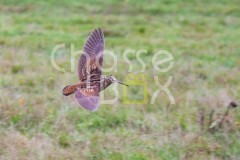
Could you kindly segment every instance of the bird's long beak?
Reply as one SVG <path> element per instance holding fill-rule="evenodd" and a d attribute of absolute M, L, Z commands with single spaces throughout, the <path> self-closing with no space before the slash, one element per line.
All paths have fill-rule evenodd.
<path fill-rule="evenodd" d="M 126 84 L 125 84 L 122 82 L 118 80 L 114 80 L 118 83 L 126 86 L 130 86 Z"/>

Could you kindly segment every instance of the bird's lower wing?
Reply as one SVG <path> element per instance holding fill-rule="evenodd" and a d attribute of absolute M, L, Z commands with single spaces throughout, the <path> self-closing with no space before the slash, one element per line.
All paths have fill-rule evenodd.
<path fill-rule="evenodd" d="M 87 110 L 93 111 L 97 110 L 97 109 L 99 106 L 100 102 L 99 93 L 99 89 L 96 87 L 92 88 L 89 89 L 85 88 L 82 89 L 78 88 L 78 89 L 75 93 L 75 99 L 81 106 L 83 108 Z"/>

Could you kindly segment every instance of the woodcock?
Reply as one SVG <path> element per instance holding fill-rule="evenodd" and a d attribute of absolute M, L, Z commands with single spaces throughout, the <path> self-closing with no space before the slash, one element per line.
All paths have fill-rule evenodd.
<path fill-rule="evenodd" d="M 99 92 L 100 92 L 105 89 L 113 83 L 116 82 L 120 84 L 126 85 L 116 79 L 112 75 L 110 76 L 102 77 L 102 64 L 103 60 L 104 42 L 104 36 L 103 32 L 101 28 L 98 28 L 93 31 L 88 38 L 83 47 L 83 54 L 81 54 L 78 64 L 78 68 L 77 69 L 78 75 L 80 82 L 76 83 L 78 84 L 69 85 L 63 88 L 63 95 L 67 96 L 73 94 L 74 94 L 76 100 L 84 109 L 92 111 L 96 110 L 98 108 L 100 101 Z"/>

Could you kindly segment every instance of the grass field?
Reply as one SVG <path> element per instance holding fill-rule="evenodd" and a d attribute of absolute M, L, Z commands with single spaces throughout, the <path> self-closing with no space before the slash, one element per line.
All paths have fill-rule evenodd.
<path fill-rule="evenodd" d="M 240 5 L 239 0 L 197 1 L 158 0 L 142 1 L 121 1 L 67 0 L 60 1 L 55 0 L 45 1 L 23 0 L 0 0 L 0 160 L 53 159 L 71 159 L 158 160 L 199 160 L 240 159 L 240 108 L 231 108 L 221 127 L 218 127 L 230 101 L 240 102 Z M 119 86 L 120 99 L 112 105 L 104 104 L 95 112 L 91 112 L 81 109 L 72 96 L 66 98 L 62 94 L 62 87 L 77 82 L 76 71 L 72 72 L 70 66 L 71 44 L 75 44 L 75 50 L 80 50 L 91 31 L 99 26 L 105 31 L 105 48 L 114 52 L 118 58 L 117 72 L 109 73 L 124 81 L 128 72 L 129 67 L 123 58 L 123 52 L 130 48 L 135 50 L 144 49 L 148 50 L 147 54 L 141 54 L 141 58 L 146 65 L 146 70 L 143 74 L 148 87 L 147 94 L 148 100 L 147 104 L 125 104 L 123 97 L 123 86 Z M 172 69 L 165 73 L 156 72 L 152 67 L 152 58 L 157 50 L 166 50 L 174 56 L 174 65 Z M 157 96 L 155 104 L 150 104 L 151 98 L 157 87 L 154 82 L 154 75 L 159 77 L 159 81 L 163 86 L 171 75 L 174 78 L 169 88 L 177 103 L 171 106 L 169 99 L 163 91 Z M 60 72 L 53 67 L 50 57 L 53 47 L 63 43 L 66 47 L 56 54 L 55 61 L 60 67 L 64 68 L 66 72 Z M 133 64 L 133 73 L 140 73 L 141 65 L 134 54 L 129 54 L 129 58 Z M 136 87 L 129 87 L 130 97 L 135 100 L 142 96 Z M 112 86 L 104 91 L 109 99 L 113 94 Z M 104 65 L 108 66 L 112 64 L 111 57 L 105 56 Z M 78 58 L 75 58 L 75 67 Z"/>

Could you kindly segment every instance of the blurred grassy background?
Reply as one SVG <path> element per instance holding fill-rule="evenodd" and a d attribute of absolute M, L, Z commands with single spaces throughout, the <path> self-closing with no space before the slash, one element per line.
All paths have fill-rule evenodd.
<path fill-rule="evenodd" d="M 0 135 L 0 159 L 125 159 L 137 160 L 154 159 L 236 159 L 240 157 L 240 112 L 238 108 L 231 110 L 224 127 L 210 132 L 208 131 L 209 113 L 214 110 L 213 122 L 217 123 L 226 110 L 228 102 L 240 99 L 240 4 L 239 0 L 183 1 L 172 0 L 150 1 L 124 1 L 66 0 L 60 2 L 56 0 L 45 1 L 23 0 L 0 0 Z M 174 76 L 173 82 L 169 88 L 176 99 L 176 105 L 169 105 L 169 100 L 164 93 L 159 94 L 155 104 L 127 105 L 122 103 L 122 86 L 118 87 L 121 95 L 119 101 L 113 105 L 102 105 L 97 112 L 91 113 L 79 108 L 72 97 L 62 97 L 62 89 L 65 85 L 77 82 L 76 74 L 70 71 L 70 47 L 71 43 L 75 44 L 75 50 L 81 49 L 84 42 L 91 31 L 99 27 L 103 28 L 105 34 L 106 49 L 114 51 L 119 58 L 118 71 L 114 75 L 122 81 L 128 72 L 128 66 L 122 57 L 123 51 L 129 48 L 136 49 L 148 49 L 148 54 L 142 54 L 141 57 L 147 65 L 144 74 L 148 81 L 148 102 L 157 88 L 153 80 L 153 75 L 158 75 L 161 84 L 165 84 L 169 76 Z M 154 52 L 160 49 L 167 50 L 173 54 L 175 62 L 173 69 L 166 73 L 158 73 L 153 71 L 151 62 Z M 50 58 L 51 51 L 56 44 L 66 43 L 66 49 L 57 54 L 56 63 L 60 66 L 65 68 L 66 72 L 59 72 L 52 66 Z M 134 64 L 134 72 L 140 72 L 141 65 L 134 56 L 130 54 L 129 58 Z M 107 65 L 111 64 L 111 58 L 106 57 L 104 64 Z M 114 92 L 108 87 L 106 94 L 110 95 Z M 138 94 L 132 96 L 138 98 Z"/>

